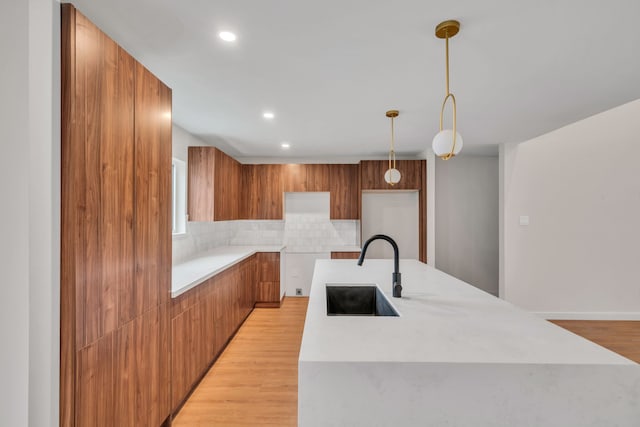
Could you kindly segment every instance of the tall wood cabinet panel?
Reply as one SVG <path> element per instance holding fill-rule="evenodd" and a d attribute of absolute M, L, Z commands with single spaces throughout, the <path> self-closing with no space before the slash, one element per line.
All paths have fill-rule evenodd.
<path fill-rule="evenodd" d="M 60 426 L 161 425 L 169 414 L 169 302 L 171 257 L 170 200 L 171 136 L 171 91 L 69 4 L 62 4 L 61 64 L 62 70 L 61 306 Z"/>
<path fill-rule="evenodd" d="M 359 164 L 328 164 L 329 174 L 330 200 L 330 219 L 360 219 L 360 192 L 359 183 L 360 179 Z"/>
<path fill-rule="evenodd" d="M 239 198 L 241 181 L 241 165 L 234 159 L 215 147 L 204 146 L 206 147 L 188 147 L 188 180 L 187 211 L 190 221 L 219 221 L 240 219 L 240 202 Z"/>
<path fill-rule="evenodd" d="M 241 219 L 283 219 L 283 188 L 282 175 L 283 165 L 277 164 L 263 164 L 259 165 L 241 165 L 241 172 L 242 176 L 241 185 Z"/>

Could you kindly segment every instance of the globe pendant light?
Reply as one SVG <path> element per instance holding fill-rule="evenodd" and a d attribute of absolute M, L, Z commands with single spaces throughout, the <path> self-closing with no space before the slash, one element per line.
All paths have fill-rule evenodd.
<path fill-rule="evenodd" d="M 439 128 L 440 132 L 433 138 L 432 147 L 435 155 L 445 160 L 447 160 L 460 153 L 463 146 L 463 140 L 461 136 L 457 131 L 456 110 L 456 101 L 455 97 L 449 88 L 449 39 L 457 34 L 460 28 L 460 22 L 453 20 L 449 20 L 441 23 L 436 26 L 435 33 L 436 37 L 446 39 L 446 95 L 441 107 Z M 443 116 L 446 103 L 450 98 L 452 102 L 453 114 L 453 129 L 443 129 Z"/>
<path fill-rule="evenodd" d="M 392 186 L 396 184 L 400 181 L 401 177 L 401 173 L 396 167 L 394 132 L 394 120 L 399 114 L 399 110 L 390 110 L 386 112 L 386 116 L 391 119 L 391 142 L 389 154 L 389 163 L 388 170 L 385 172 L 384 177 L 385 181 Z"/>

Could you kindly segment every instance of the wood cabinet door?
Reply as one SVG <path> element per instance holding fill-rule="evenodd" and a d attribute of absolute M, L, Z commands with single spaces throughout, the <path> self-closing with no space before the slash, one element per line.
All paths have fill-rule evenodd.
<path fill-rule="evenodd" d="M 241 165 L 241 172 L 242 176 L 241 185 L 241 217 L 245 219 L 283 219 L 283 202 L 282 165 L 276 164 L 263 164 L 261 165 Z"/>
<path fill-rule="evenodd" d="M 316 192 L 325 192 L 330 191 L 330 179 L 329 172 L 330 168 L 328 164 L 305 164 L 306 174 L 306 187 L 305 191 Z"/>
<path fill-rule="evenodd" d="M 280 303 L 280 253 L 258 253 L 256 256 L 256 303 Z"/>
<path fill-rule="evenodd" d="M 359 219 L 360 215 L 360 205 L 359 164 L 328 164 L 330 191 L 330 219 Z"/>
<path fill-rule="evenodd" d="M 187 212 L 189 221 L 212 221 L 214 217 L 214 192 L 215 170 L 215 159 L 216 155 L 214 147 L 197 147 L 193 146 L 188 148 L 187 195 Z"/>
<path fill-rule="evenodd" d="M 240 170 L 241 166 L 236 160 L 219 150 L 215 149 L 216 153 L 215 158 L 213 194 L 214 198 L 214 215 L 213 220 L 217 221 L 234 220 L 240 218 L 240 187 L 241 177 Z"/>

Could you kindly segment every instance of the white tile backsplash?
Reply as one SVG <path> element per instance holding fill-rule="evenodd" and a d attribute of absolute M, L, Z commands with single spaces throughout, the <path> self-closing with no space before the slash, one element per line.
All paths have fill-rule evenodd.
<path fill-rule="evenodd" d="M 187 222 L 186 234 L 173 237 L 173 255 L 172 264 L 178 264 L 192 258 L 199 253 L 221 246 L 236 245 L 286 245 L 289 252 L 321 252 L 330 250 L 338 246 L 359 246 L 359 220 L 338 220 L 330 221 L 326 216 L 315 214 L 288 214 L 285 220 L 246 220 L 211 222 Z"/>

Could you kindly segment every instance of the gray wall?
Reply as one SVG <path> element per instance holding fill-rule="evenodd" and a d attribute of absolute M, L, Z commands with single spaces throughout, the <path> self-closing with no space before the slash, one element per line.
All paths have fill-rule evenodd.
<path fill-rule="evenodd" d="M 435 267 L 490 293 L 498 296 L 499 270 L 499 176 L 498 157 L 462 156 L 446 161 L 436 159 L 435 176 Z"/>
<path fill-rule="evenodd" d="M 8 426 L 58 426 L 59 282 L 59 181 L 60 172 L 59 149 L 60 78 L 59 73 L 59 4 L 52 0 L 4 1 L 0 18 L 0 50 L 3 54 L 3 63 L 0 71 L 0 127 L 2 134 L 2 155 L 0 159 L 0 198 L 4 201 L 0 218 L 0 270 L 2 274 L 2 295 L 0 305 L 0 424 Z"/>

